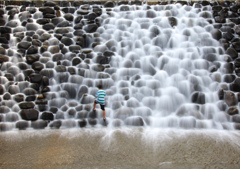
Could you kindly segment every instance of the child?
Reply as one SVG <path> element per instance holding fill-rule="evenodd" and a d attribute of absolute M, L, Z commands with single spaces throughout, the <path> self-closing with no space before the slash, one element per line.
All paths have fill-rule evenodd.
<path fill-rule="evenodd" d="M 96 94 L 95 97 L 96 95 L 96 100 L 94 101 L 93 110 L 95 111 L 96 104 L 100 104 L 101 108 L 103 112 L 103 118 L 104 122 L 106 118 L 105 117 L 105 100 L 106 92 L 102 89 L 102 85 L 99 85 L 98 87 L 99 89 Z"/>

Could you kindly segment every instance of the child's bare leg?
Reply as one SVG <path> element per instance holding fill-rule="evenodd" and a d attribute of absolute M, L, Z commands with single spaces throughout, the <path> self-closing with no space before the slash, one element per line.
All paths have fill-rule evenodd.
<path fill-rule="evenodd" d="M 103 110 L 103 119 L 105 120 L 106 119 L 105 116 L 105 110 Z"/>
<path fill-rule="evenodd" d="M 94 100 L 93 109 L 95 112 L 96 105 L 95 101 Z"/>

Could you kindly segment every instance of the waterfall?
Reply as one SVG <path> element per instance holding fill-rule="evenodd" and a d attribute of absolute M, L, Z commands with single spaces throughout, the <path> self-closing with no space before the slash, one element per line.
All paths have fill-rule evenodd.
<path fill-rule="evenodd" d="M 1 55 L 8 57 L 9 61 L 1 61 L 1 89 L 0 126 L 1 131 L 16 129 L 25 129 L 93 127 L 103 127 L 102 112 L 98 104 L 96 113 L 92 111 L 94 99 L 98 84 L 102 84 L 107 94 L 106 101 L 107 128 L 128 126 L 129 127 L 137 126 L 153 128 L 194 129 L 235 129 L 229 109 L 233 109 L 238 112 L 236 97 L 237 92 L 228 92 L 229 86 L 237 76 L 229 71 L 226 51 L 219 39 L 214 38 L 214 34 L 216 22 L 213 15 L 212 6 L 208 5 L 204 6 L 199 4 L 185 5 L 178 3 L 164 5 L 159 4 L 153 5 L 117 5 L 111 8 L 100 5 L 60 6 L 27 7 L 23 11 L 23 7 L 15 6 L 11 8 L 6 7 L 3 16 L 6 24 L 0 27 L 10 29 L 9 47 L 2 46 Z M 224 98 L 231 97 L 236 98 L 227 100 L 220 97 L 223 89 L 225 93 Z M 16 13 L 9 16 L 9 11 L 13 12 L 13 8 Z"/>

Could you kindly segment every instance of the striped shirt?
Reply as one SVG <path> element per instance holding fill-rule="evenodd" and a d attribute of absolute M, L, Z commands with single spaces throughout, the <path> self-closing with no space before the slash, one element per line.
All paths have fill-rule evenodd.
<path fill-rule="evenodd" d="M 99 102 L 101 105 L 105 105 L 105 100 L 106 92 L 103 90 L 98 90 L 95 96 L 98 98 L 96 99 L 98 103 Z"/>

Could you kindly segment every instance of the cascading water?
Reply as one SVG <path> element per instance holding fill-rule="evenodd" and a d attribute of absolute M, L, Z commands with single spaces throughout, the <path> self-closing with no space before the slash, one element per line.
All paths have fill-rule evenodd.
<path fill-rule="evenodd" d="M 52 18 L 50 24 L 43 16 L 44 10 L 37 10 L 33 12 L 31 6 L 25 9 L 31 13 L 23 12 L 15 16 L 5 25 L 12 27 L 10 46 L 6 53 L 12 58 L 8 61 L 1 64 L 1 78 L 2 90 L 13 95 L 6 100 L 7 94 L 1 95 L 2 103 L 0 121 L 2 130 L 33 128 L 62 128 L 90 126 L 102 127 L 101 110 L 97 106 L 97 116 L 92 112 L 93 96 L 96 92 L 98 83 L 102 83 L 107 93 L 107 100 L 106 111 L 108 127 L 125 126 L 143 126 L 157 128 L 177 128 L 192 129 L 196 128 L 215 129 L 234 129 L 231 119 L 224 108 L 225 104 L 219 98 L 219 91 L 224 84 L 223 79 L 225 71 L 226 56 L 225 51 L 218 41 L 212 37 L 211 31 L 215 30 L 213 24 L 212 9 L 210 5 L 201 8 L 179 4 L 159 5 L 138 5 L 120 5 L 113 8 L 98 8 L 94 6 L 88 6 L 83 10 L 81 6 L 76 10 L 70 7 L 68 12 L 61 12 L 57 15 L 65 17 Z M 82 26 L 75 22 L 86 11 L 98 11 L 95 9 L 102 9 L 102 14 L 95 18 L 100 26 L 93 31 L 89 31 L 97 25 L 88 24 L 84 17 L 80 19 Z M 23 57 L 18 57 L 20 37 L 22 42 L 21 46 L 27 51 Z M 15 82 L 11 82 L 5 75 L 13 74 Z M 30 119 L 27 111 L 21 113 L 21 109 L 26 109 L 33 112 Z M 66 14 L 72 10 L 73 18 L 67 19 Z M 17 104 L 16 98 L 20 97 L 19 92 L 24 99 Z M 20 23 L 27 20 L 25 27 Z M 30 43 L 28 38 L 36 40 Z M 31 80 L 25 81 L 28 75 Z M 41 74 L 41 81 L 37 81 Z M 41 22 L 47 22 L 47 26 Z M 36 83 L 45 84 L 40 86 Z M 4 15 L 6 20 L 10 19 Z M 33 17 L 28 17 L 29 13 Z"/>
<path fill-rule="evenodd" d="M 219 42 L 215 40 L 209 32 L 215 28 L 201 15 L 207 14 L 211 16 L 211 8 L 206 8 L 206 11 L 201 11 L 197 8 L 179 5 L 155 6 L 147 10 L 148 6 L 136 7 L 137 6 L 125 7 L 121 6 L 114 8 L 109 17 L 103 14 L 106 18 L 98 30 L 103 43 L 102 48 L 95 48 L 95 52 L 101 51 L 106 46 L 116 54 L 111 59 L 110 65 L 117 71 L 112 74 L 114 78 L 115 84 L 108 89 L 109 93 L 114 89 L 114 94 L 110 94 L 108 104 L 111 113 L 110 117 L 118 118 L 130 124 L 137 125 L 143 123 L 152 127 L 201 128 L 214 128 L 223 129 L 222 124 L 227 123 L 227 127 L 232 128 L 225 113 L 217 107 L 219 100 L 217 92 L 221 83 L 216 82 L 213 78 L 216 75 L 222 74 L 222 62 L 224 62 L 224 50 L 220 47 Z M 218 63 L 218 69 L 215 73 L 209 72 L 211 68 L 216 66 Z"/>

